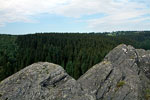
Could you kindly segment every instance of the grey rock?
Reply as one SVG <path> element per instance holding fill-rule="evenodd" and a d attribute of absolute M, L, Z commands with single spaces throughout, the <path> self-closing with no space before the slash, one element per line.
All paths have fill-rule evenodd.
<path fill-rule="evenodd" d="M 83 89 L 83 90 L 96 96 L 96 100 L 149 100 L 150 98 L 150 83 L 149 76 L 150 70 L 149 72 L 150 58 L 150 53 L 149 51 L 141 50 L 137 50 L 131 46 L 127 46 L 123 44 L 115 48 L 106 56 L 102 62 L 94 66 L 90 69 L 82 76 L 78 79 L 78 81 L 81 85 Z"/>
<path fill-rule="evenodd" d="M 138 57 L 139 61 L 139 65 L 140 69 L 142 69 L 146 76 L 150 79 L 150 50 L 146 51 L 142 49 L 137 49 L 136 52 L 137 50 L 137 54 L 139 58 Z"/>
<path fill-rule="evenodd" d="M 94 97 L 91 95 L 87 93 L 85 93 L 77 82 L 76 80 L 75 80 L 66 73 L 63 68 L 57 65 L 51 63 L 43 62 L 45 63 L 39 62 L 41 63 L 36 63 L 29 66 L 15 74 L 6 79 L 0 83 L 0 95 L 1 93 L 0 100 L 7 100 L 94 100 Z"/>
<path fill-rule="evenodd" d="M 83 75 L 77 80 L 74 79 L 67 74 L 61 66 L 46 62 L 42 62 L 33 64 L 27 67 L 15 74 L 4 80 L 0 84 L 0 100 L 57 100 L 150 100 L 150 51 L 146 51 L 142 49 L 136 49 L 129 45 L 129 46 L 122 44 L 113 49 L 104 59 L 101 63 L 97 64 L 90 69 Z"/>

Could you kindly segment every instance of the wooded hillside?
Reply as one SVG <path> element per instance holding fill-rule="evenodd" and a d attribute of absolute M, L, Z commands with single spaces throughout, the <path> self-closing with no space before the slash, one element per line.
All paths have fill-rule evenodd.
<path fill-rule="evenodd" d="M 27 66 L 31 64 L 36 62 L 43 61 L 51 62 L 57 64 L 58 64 L 64 67 L 68 73 L 76 79 L 80 77 L 83 74 L 91 67 L 96 64 L 100 62 L 108 52 L 118 45 L 122 43 L 129 45 L 129 44 L 132 45 L 137 48 L 150 49 L 150 32 L 148 31 L 141 32 L 131 31 L 126 32 L 122 31 L 123 32 L 101 33 L 48 33 L 40 33 L 25 35 L 14 35 L 16 36 L 10 35 L 0 35 L 0 80 L 2 80 L 7 77 Z"/>

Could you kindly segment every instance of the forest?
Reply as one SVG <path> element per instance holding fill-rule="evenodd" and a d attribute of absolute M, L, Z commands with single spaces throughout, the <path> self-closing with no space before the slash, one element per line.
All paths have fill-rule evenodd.
<path fill-rule="evenodd" d="M 108 52 L 118 45 L 123 43 L 125 44 L 134 46 L 136 48 L 140 48 L 148 50 L 150 49 L 150 31 L 118 31 L 118 32 L 90 33 L 39 33 L 23 35 L 8 35 L 0 34 L 0 81 L 13 74 L 27 66 L 36 62 L 45 62 L 45 61 L 53 63 L 60 65 L 66 70 L 68 74 L 77 79 L 86 72 L 89 68 L 103 60 L 103 59 Z"/>

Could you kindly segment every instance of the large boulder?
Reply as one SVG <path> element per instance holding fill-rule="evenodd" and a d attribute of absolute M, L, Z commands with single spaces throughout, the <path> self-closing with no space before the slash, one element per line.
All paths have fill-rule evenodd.
<path fill-rule="evenodd" d="M 146 51 L 142 49 L 136 49 L 131 46 L 129 46 L 122 44 L 113 49 L 104 59 L 101 63 L 97 64 L 90 69 L 83 75 L 77 80 L 74 79 L 67 74 L 61 66 L 46 62 L 42 62 L 33 64 L 4 80 L 0 84 L 0 100 L 57 100 L 150 100 L 150 51 Z"/>
<path fill-rule="evenodd" d="M 0 100 L 2 99 L 3 100 L 94 100 L 93 96 L 88 94 L 89 93 L 85 93 L 80 86 L 76 81 L 76 80 L 71 77 L 66 73 L 62 67 L 51 63 L 45 62 L 39 62 L 41 63 L 36 63 L 29 66 L 15 74 L 6 79 L 0 83 Z"/>
<path fill-rule="evenodd" d="M 150 68 L 150 53 L 149 51 L 141 50 L 137 50 L 131 46 L 127 46 L 123 44 L 122 44 L 112 50 L 105 58 L 102 62 L 94 66 L 82 76 L 77 81 L 81 84 L 84 91 L 91 93 L 96 96 L 96 100 L 150 100 L 150 82 L 149 78 Z"/>

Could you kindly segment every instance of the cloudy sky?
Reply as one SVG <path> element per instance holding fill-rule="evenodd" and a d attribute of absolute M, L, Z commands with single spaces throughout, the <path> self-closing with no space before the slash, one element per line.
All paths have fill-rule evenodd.
<path fill-rule="evenodd" d="M 17 34 L 22 34 L 40 32 L 98 32 L 111 31 L 132 30 L 150 30 L 150 0 L 0 0 L 0 33 Z"/>

